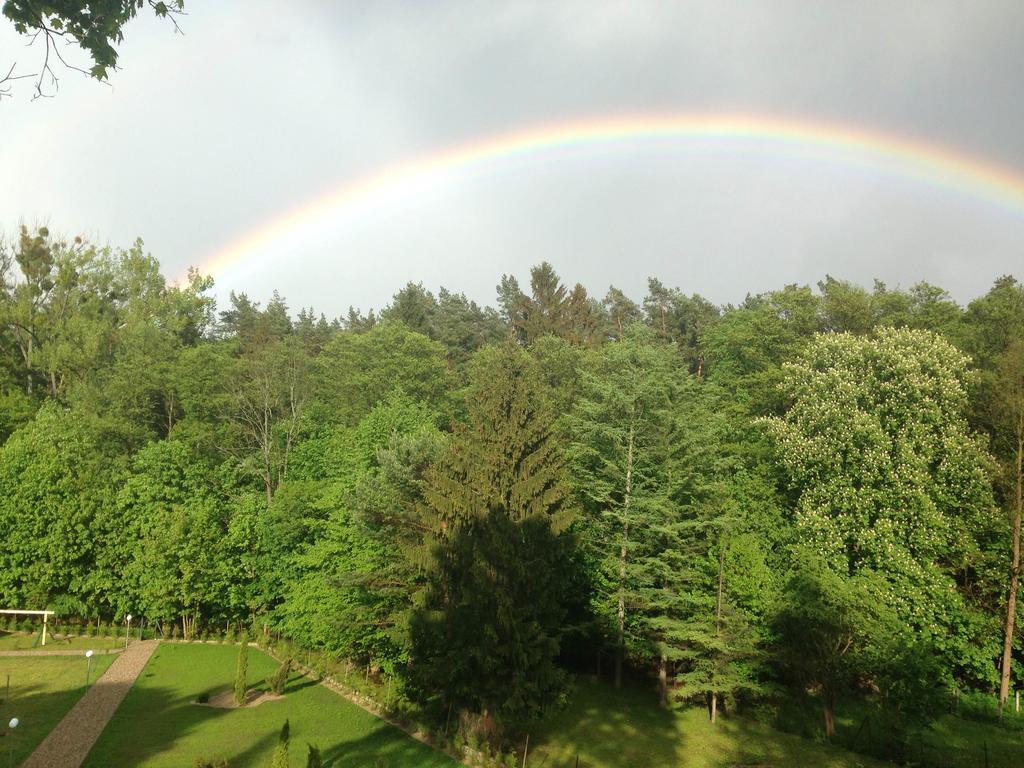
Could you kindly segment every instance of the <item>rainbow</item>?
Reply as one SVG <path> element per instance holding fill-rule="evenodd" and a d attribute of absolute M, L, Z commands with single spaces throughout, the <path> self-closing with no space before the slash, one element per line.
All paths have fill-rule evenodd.
<path fill-rule="evenodd" d="M 767 115 L 682 113 L 611 116 L 533 126 L 421 154 L 344 182 L 266 221 L 221 246 L 199 263 L 200 271 L 216 275 L 271 248 L 298 231 L 322 223 L 404 188 L 421 185 L 426 189 L 451 174 L 474 170 L 498 161 L 514 161 L 525 156 L 643 141 L 667 141 L 669 148 L 687 149 L 701 142 L 747 145 L 758 151 L 823 159 L 864 166 L 972 196 L 1019 214 L 1024 213 L 1024 176 L 1014 170 L 928 141 L 847 125 Z"/>

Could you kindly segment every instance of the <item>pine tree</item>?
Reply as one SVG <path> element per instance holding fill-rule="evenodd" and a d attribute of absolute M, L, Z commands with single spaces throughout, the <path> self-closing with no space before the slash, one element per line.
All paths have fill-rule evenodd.
<path fill-rule="evenodd" d="M 440 688 L 448 700 L 475 713 L 510 722 L 536 713 L 560 691 L 564 677 L 555 662 L 563 617 L 568 538 L 558 534 L 570 515 L 563 459 L 553 432 L 553 417 L 545 403 L 535 362 L 517 346 L 511 344 L 485 351 L 476 359 L 469 399 L 469 425 L 458 430 L 447 453 L 428 473 L 425 498 L 439 525 L 427 604 L 413 619 L 413 690 L 423 693 Z"/>
<path fill-rule="evenodd" d="M 509 324 L 520 342 L 530 345 L 548 334 L 566 339 L 579 346 L 589 347 L 599 343 L 601 338 L 600 322 L 603 314 L 600 303 L 590 298 L 582 284 L 576 284 L 570 292 L 562 282 L 550 263 L 543 262 L 531 269 L 531 292 L 529 296 L 522 292 L 515 278 L 505 275 L 498 287 L 499 301 Z"/>
<path fill-rule="evenodd" d="M 756 677 L 758 656 L 757 637 L 746 618 L 729 599 L 725 574 L 725 520 L 719 517 L 705 521 L 709 535 L 702 534 L 677 550 L 691 554 L 666 582 L 675 587 L 669 599 L 650 601 L 655 614 L 651 624 L 660 631 L 664 657 L 674 662 L 674 695 L 681 699 L 702 695 L 708 705 L 710 721 L 716 722 L 720 699 L 744 691 L 758 691 L 761 687 Z M 717 553 L 700 550 L 717 534 Z M 708 568 L 716 559 L 715 568 Z"/>
<path fill-rule="evenodd" d="M 570 510 L 562 452 L 554 434 L 554 416 L 547 407 L 541 385 L 542 378 L 535 362 L 524 352 L 511 344 L 483 351 L 474 362 L 473 381 L 468 393 L 470 425 L 458 430 L 449 450 L 428 474 L 425 495 L 445 531 L 484 516 L 492 509 L 500 509 L 517 523 L 532 517 L 549 519 L 555 528 L 565 527 Z"/>
<path fill-rule="evenodd" d="M 707 392 L 688 372 L 674 345 L 658 343 L 650 329 L 635 325 L 625 331 L 623 340 L 606 345 L 594 360 L 569 423 L 573 438 L 571 453 L 578 488 L 588 510 L 581 536 L 599 564 L 601 574 L 597 610 L 607 621 L 613 637 L 616 685 L 621 685 L 622 665 L 628 654 L 642 661 L 657 660 L 663 703 L 667 703 L 669 665 L 683 669 L 714 654 L 709 642 L 701 652 L 696 641 L 707 638 L 695 629 L 715 615 L 715 581 L 707 576 L 707 562 L 722 520 L 724 463 L 720 446 L 723 424 L 713 411 Z"/>

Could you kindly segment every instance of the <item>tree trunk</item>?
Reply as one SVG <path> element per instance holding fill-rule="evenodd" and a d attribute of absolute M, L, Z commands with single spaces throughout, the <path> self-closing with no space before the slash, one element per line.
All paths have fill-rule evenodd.
<path fill-rule="evenodd" d="M 625 591 L 627 546 L 629 538 L 629 516 L 631 500 L 634 450 L 634 427 L 631 420 L 628 436 L 626 475 L 623 508 L 624 526 L 623 539 L 620 549 L 619 576 L 620 581 L 617 610 L 618 630 L 615 666 L 615 689 L 621 689 L 622 668 L 625 649 Z"/>
<path fill-rule="evenodd" d="M 666 657 L 663 653 L 660 657 L 659 670 L 659 700 L 662 707 L 668 707 L 667 679 L 667 661 Z"/>
<path fill-rule="evenodd" d="M 713 692 L 710 695 L 710 721 L 715 724 L 717 717 L 717 694 Z"/>
<path fill-rule="evenodd" d="M 273 495 L 273 482 L 269 470 L 264 475 L 265 490 L 267 506 L 270 507 L 272 503 Z"/>
<path fill-rule="evenodd" d="M 32 363 L 33 339 L 30 334 L 27 341 L 27 351 L 25 356 L 26 366 L 26 391 L 27 395 L 32 396 L 33 384 L 31 369 Z"/>
<path fill-rule="evenodd" d="M 835 734 L 834 711 L 834 698 L 831 691 L 826 689 L 822 691 L 823 711 L 824 725 L 826 738 L 831 740 Z"/>
<path fill-rule="evenodd" d="M 724 583 L 724 543 L 720 536 L 719 545 L 720 550 L 719 555 L 718 588 L 717 593 L 715 620 L 716 634 L 720 633 L 723 601 Z"/>
<path fill-rule="evenodd" d="M 999 699 L 999 715 L 1001 720 L 1005 703 L 1008 698 L 1014 633 L 1017 595 L 1019 586 L 1020 566 L 1020 555 L 1022 512 L 1022 484 L 1024 472 L 1024 415 L 1018 422 L 1015 468 L 1015 492 L 1013 517 L 1011 575 L 1006 614 Z"/>
<path fill-rule="evenodd" d="M 823 709 L 825 730 L 826 737 L 829 739 L 833 738 L 835 734 L 834 715 L 831 706 L 826 704 Z"/>

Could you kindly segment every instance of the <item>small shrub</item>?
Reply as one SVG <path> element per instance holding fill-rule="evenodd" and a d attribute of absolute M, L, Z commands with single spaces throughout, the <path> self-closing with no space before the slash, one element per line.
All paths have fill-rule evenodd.
<path fill-rule="evenodd" d="M 195 759 L 194 768 L 229 768 L 229 765 L 226 759 L 222 758 L 209 758 L 202 757 Z"/>
<path fill-rule="evenodd" d="M 273 694 L 278 695 L 282 695 L 287 684 L 292 663 L 291 657 L 285 659 L 276 671 L 272 675 L 267 678 L 267 684 Z"/>
<path fill-rule="evenodd" d="M 210 698 L 209 692 L 201 692 L 197 697 L 196 702 L 201 704 L 205 704 L 209 702 Z"/>
<path fill-rule="evenodd" d="M 279 735 L 278 743 L 274 751 L 271 762 L 271 768 L 289 768 L 289 759 L 288 755 L 290 736 L 290 728 L 289 721 L 286 720 Z"/>

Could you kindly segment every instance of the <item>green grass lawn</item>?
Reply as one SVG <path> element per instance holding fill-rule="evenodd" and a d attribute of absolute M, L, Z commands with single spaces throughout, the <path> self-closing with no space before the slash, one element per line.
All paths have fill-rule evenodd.
<path fill-rule="evenodd" d="M 65 650 L 82 651 L 91 649 L 97 652 L 124 647 L 124 637 L 66 637 L 62 635 L 54 636 L 48 634 L 46 646 L 39 645 L 40 633 L 6 632 L 0 632 L 0 651 L 23 650 Z"/>
<path fill-rule="evenodd" d="M 12 743 L 15 766 L 27 756 L 71 708 L 86 690 L 87 661 L 83 656 L 73 657 L 0 657 L 0 733 L 6 733 L 0 740 L 0 765 L 8 765 Z M 90 680 L 94 681 L 115 660 L 114 654 L 93 657 Z M 6 732 L 7 724 L 12 717 L 16 717 L 21 721 L 13 736 Z M 10 681 L 10 694 L 6 693 L 8 677 Z"/>
<path fill-rule="evenodd" d="M 882 766 L 880 762 L 838 748 L 787 734 L 741 717 L 724 717 L 712 726 L 704 709 L 696 708 L 669 711 L 658 707 L 654 692 L 648 687 L 632 684 L 616 692 L 610 685 L 579 679 L 568 708 L 549 717 L 541 731 L 532 735 L 529 765 L 535 768 L 567 768 L 574 766 L 577 754 L 584 768 L 619 768 L 627 766 L 649 766 L 653 768 L 704 768 L 753 765 L 786 768 L 793 766 L 813 766 L 817 768 L 845 768 Z"/>
<path fill-rule="evenodd" d="M 1024 718 L 1016 719 L 1016 727 L 1002 726 L 993 720 L 984 722 L 945 714 L 930 726 L 908 736 L 906 760 L 916 765 L 968 768 L 1020 768 L 1024 763 Z M 853 749 L 883 754 L 888 736 L 884 732 L 886 715 L 868 700 L 841 700 L 836 707 L 836 742 Z M 802 707 L 792 701 L 784 714 L 785 730 L 821 739 L 822 729 L 820 711 L 813 702 L 804 702 Z"/>
<path fill-rule="evenodd" d="M 134 766 L 190 768 L 198 757 L 226 757 L 232 768 L 261 767 L 268 765 L 281 726 L 287 718 L 291 727 L 291 765 L 305 766 L 307 742 L 320 746 L 326 763 L 334 768 L 351 767 L 427 768 L 456 765 L 448 757 L 416 741 L 308 678 L 293 674 L 284 699 L 242 709 L 215 709 L 194 704 L 197 695 L 231 688 L 238 652 L 237 646 L 161 644 L 85 762 L 87 767 Z M 251 647 L 249 657 L 249 686 L 261 682 L 277 667 L 273 659 Z"/>
<path fill-rule="evenodd" d="M 919 759 L 918 750 L 914 745 L 919 742 L 924 758 L 933 765 L 956 766 L 960 768 L 1018 768 L 1024 764 L 1024 733 L 1007 729 L 994 724 L 981 723 L 946 715 L 922 734 L 920 740 L 911 739 L 911 759 Z"/>

